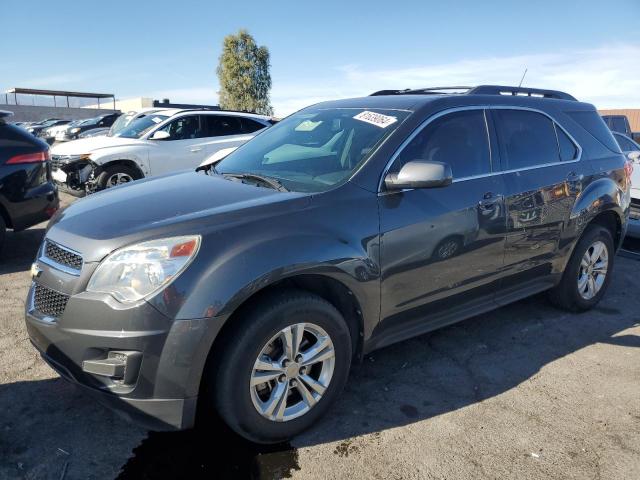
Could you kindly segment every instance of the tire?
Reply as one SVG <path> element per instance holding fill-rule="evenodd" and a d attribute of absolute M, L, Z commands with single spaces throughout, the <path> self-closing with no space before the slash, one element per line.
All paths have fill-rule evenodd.
<path fill-rule="evenodd" d="M 553 304 L 568 311 L 577 312 L 587 311 L 596 305 L 604 295 L 611 280 L 614 264 L 615 249 L 611 232 L 607 229 L 599 225 L 590 225 L 585 230 L 574 250 L 559 284 L 550 291 L 549 298 Z M 605 274 L 594 295 L 589 296 L 589 280 L 582 289 L 579 283 L 580 278 L 585 278 L 585 273 L 590 271 L 583 266 L 583 260 L 588 251 L 593 258 L 596 246 L 603 246 L 607 257 Z M 596 268 L 593 275 L 594 281 L 593 285 L 598 285 L 600 268 Z M 595 262 L 601 266 L 602 262 Z"/>
<path fill-rule="evenodd" d="M 122 184 L 131 182 L 143 178 L 136 169 L 124 164 L 115 164 L 104 169 L 98 176 L 96 180 L 97 189 L 102 190 Z M 120 183 L 114 183 L 114 177 L 116 177 L 121 174 Z"/>
<path fill-rule="evenodd" d="M 206 390 L 208 395 L 205 408 L 215 408 L 227 425 L 244 438 L 257 443 L 278 443 L 289 439 L 307 429 L 319 419 L 335 401 L 346 383 L 352 356 L 351 337 L 347 326 L 342 316 L 334 306 L 317 295 L 297 290 L 289 290 L 265 297 L 243 313 L 231 330 L 226 332 L 222 350 L 215 353 L 212 372 L 208 374 L 211 385 Z M 302 354 L 312 356 L 312 347 L 326 344 L 307 329 L 315 329 L 316 334 L 324 332 L 328 336 L 333 347 L 334 356 L 307 367 L 303 366 L 304 360 L 294 358 L 285 370 L 275 371 L 256 369 L 258 358 L 282 365 L 273 359 L 287 357 L 286 353 L 278 349 L 284 345 L 282 330 L 300 323 L 305 323 L 304 335 L 299 350 Z M 278 398 L 277 391 L 291 392 L 284 399 L 284 409 L 277 408 L 283 403 L 275 403 L 271 419 L 265 416 L 269 399 Z M 278 377 L 255 386 L 251 384 L 252 377 L 265 374 Z M 325 384 L 326 390 L 320 395 L 310 387 L 309 378 Z M 279 347 L 270 356 L 263 354 L 268 345 Z M 301 388 L 305 389 L 314 397 L 304 402 Z M 296 376 L 302 371 L 298 369 L 307 368 L 306 375 Z M 319 349 L 328 357 L 329 348 Z M 299 381 L 303 386 L 296 386 Z"/>

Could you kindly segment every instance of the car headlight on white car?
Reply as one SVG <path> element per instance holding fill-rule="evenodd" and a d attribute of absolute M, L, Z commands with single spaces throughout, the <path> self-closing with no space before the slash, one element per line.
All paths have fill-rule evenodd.
<path fill-rule="evenodd" d="M 87 287 L 87 291 L 105 293 L 110 294 L 118 300 L 125 303 L 135 302 L 156 292 L 169 284 L 181 274 L 196 256 L 202 239 L 199 235 L 166 238 L 149 241 L 128 246 L 115 251 L 103 260 L 93 274 Z"/>

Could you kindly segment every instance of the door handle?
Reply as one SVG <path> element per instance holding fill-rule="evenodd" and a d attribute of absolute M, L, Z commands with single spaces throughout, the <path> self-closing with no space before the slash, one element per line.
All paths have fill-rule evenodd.
<path fill-rule="evenodd" d="M 192 152 L 198 152 L 202 150 L 202 147 L 191 147 L 190 150 Z"/>

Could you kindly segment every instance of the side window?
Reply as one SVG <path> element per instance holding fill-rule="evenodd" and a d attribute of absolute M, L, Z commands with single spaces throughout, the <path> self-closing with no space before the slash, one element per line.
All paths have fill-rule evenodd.
<path fill-rule="evenodd" d="M 243 133 L 242 126 L 238 117 L 219 115 L 204 115 L 203 119 L 206 123 L 206 137 L 212 137 L 232 135 L 238 135 Z"/>
<path fill-rule="evenodd" d="M 159 130 L 168 132 L 170 136 L 167 140 L 182 140 L 199 138 L 203 136 L 198 115 L 189 115 L 178 118 L 172 121 Z"/>
<path fill-rule="evenodd" d="M 631 140 L 624 136 L 619 134 L 615 134 L 614 136 L 620 147 L 623 152 L 627 152 L 632 151 L 639 150 L 637 145 L 634 144 Z"/>
<path fill-rule="evenodd" d="M 247 118 L 240 118 L 242 126 L 242 133 L 252 133 L 264 128 L 266 126 L 254 120 Z"/>
<path fill-rule="evenodd" d="M 467 110 L 448 114 L 435 120 L 427 125 L 401 152 L 394 163 L 393 171 L 398 172 L 405 163 L 415 160 L 422 160 L 443 162 L 450 165 L 454 179 L 490 173 L 491 165 L 487 128 L 483 110 Z"/>
<path fill-rule="evenodd" d="M 501 150 L 501 158 L 504 170 L 518 169 L 560 161 L 557 141 L 553 122 L 547 117 L 539 113 L 522 110 L 494 109 L 493 113 L 496 123 L 496 129 Z"/>
<path fill-rule="evenodd" d="M 555 125 L 559 148 L 560 148 L 560 157 L 562 161 L 568 161 L 576 159 L 578 155 L 578 150 L 576 146 L 573 142 L 568 136 L 559 126 Z"/>

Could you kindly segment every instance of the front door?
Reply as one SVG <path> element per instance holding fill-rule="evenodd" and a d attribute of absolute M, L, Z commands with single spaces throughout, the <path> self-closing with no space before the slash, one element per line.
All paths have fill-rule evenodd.
<path fill-rule="evenodd" d="M 391 166 L 390 172 L 398 172 L 407 161 L 422 160 L 445 162 L 452 167 L 453 183 L 446 187 L 380 193 L 379 200 L 381 230 L 382 304 L 380 331 L 403 329 L 406 324 L 414 323 L 412 328 L 423 328 L 425 322 L 440 322 L 443 312 L 475 304 L 484 305 L 492 304 L 495 286 L 498 282 L 503 264 L 506 219 L 503 199 L 504 185 L 502 175 L 493 173 L 490 136 L 485 111 L 481 109 L 466 109 L 443 114 L 423 127 L 401 151 Z"/>
<path fill-rule="evenodd" d="M 149 151 L 149 164 L 152 175 L 160 175 L 166 173 L 195 168 L 208 156 L 208 144 L 210 139 L 206 137 L 206 132 L 201 121 L 201 116 L 197 114 L 183 115 L 173 120 L 160 129 L 168 133 L 170 137 L 160 140 L 149 140 L 151 147 Z"/>

